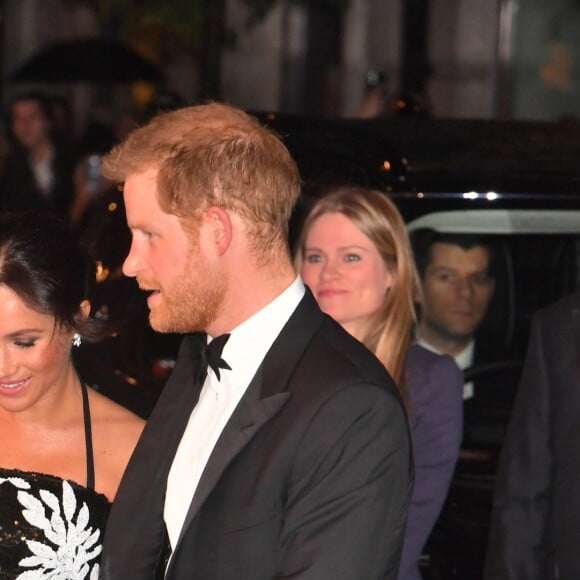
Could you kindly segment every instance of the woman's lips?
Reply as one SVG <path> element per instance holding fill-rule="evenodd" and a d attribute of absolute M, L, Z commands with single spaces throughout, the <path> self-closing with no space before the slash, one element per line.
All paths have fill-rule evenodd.
<path fill-rule="evenodd" d="M 332 297 L 346 294 L 346 290 L 334 289 L 326 289 L 318 291 L 318 295 L 319 297 L 324 298 Z"/>
<path fill-rule="evenodd" d="M 20 390 L 25 386 L 29 379 L 28 377 L 24 379 L 14 381 L 10 381 L 6 380 L 0 381 L 0 392 L 7 392 L 14 393 Z"/>

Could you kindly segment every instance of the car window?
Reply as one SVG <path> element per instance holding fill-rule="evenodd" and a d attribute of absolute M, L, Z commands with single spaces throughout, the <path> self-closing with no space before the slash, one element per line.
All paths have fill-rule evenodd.
<path fill-rule="evenodd" d="M 424 227 L 442 233 L 486 235 L 495 249 L 495 289 L 485 317 L 476 333 L 476 342 L 485 362 L 465 371 L 466 381 L 479 380 L 488 390 L 487 396 L 479 397 L 477 405 L 465 406 L 465 447 L 499 451 L 518 385 L 522 363 L 525 357 L 532 318 L 537 310 L 578 289 L 580 285 L 580 211 L 560 210 L 483 210 L 434 211 L 407 223 L 411 235 Z"/>

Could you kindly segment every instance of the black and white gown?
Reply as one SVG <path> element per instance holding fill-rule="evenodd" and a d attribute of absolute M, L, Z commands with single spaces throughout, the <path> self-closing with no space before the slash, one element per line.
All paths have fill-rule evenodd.
<path fill-rule="evenodd" d="M 94 467 L 90 415 L 86 386 L 82 385 L 87 462 L 87 487 L 50 475 L 0 468 L 0 579 L 35 580 L 47 579 L 56 580 L 98 580 L 99 563 L 104 531 L 111 506 L 107 498 L 94 490 Z"/>

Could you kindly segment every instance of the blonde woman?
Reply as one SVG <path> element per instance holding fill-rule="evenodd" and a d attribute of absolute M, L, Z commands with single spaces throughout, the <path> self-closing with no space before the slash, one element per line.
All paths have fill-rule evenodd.
<path fill-rule="evenodd" d="M 305 283 L 311 290 L 322 309 L 374 353 L 387 369 L 397 384 L 406 403 L 409 414 L 415 461 L 415 484 L 410 507 L 399 576 L 399 580 L 421 580 L 418 560 L 446 496 L 457 457 L 462 434 L 462 374 L 449 356 L 440 356 L 412 343 L 415 320 L 415 303 L 421 291 L 404 222 L 394 204 L 381 192 L 355 187 L 346 187 L 331 191 L 317 202 L 306 219 L 297 246 L 296 265 Z"/>

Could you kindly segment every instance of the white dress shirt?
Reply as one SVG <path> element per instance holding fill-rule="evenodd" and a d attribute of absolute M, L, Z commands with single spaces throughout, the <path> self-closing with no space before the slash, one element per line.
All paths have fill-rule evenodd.
<path fill-rule="evenodd" d="M 42 159 L 38 160 L 31 155 L 29 158 L 29 163 L 37 184 L 43 196 L 48 199 L 51 195 L 55 178 L 52 166 L 54 155 L 54 151 L 52 151 Z"/>
<path fill-rule="evenodd" d="M 201 391 L 199 400 L 192 412 L 175 455 L 168 477 L 164 510 L 164 517 L 172 549 L 176 546 L 188 509 L 207 463 L 220 436 L 268 351 L 304 295 L 305 288 L 299 277 L 280 295 L 260 311 L 231 331 L 229 339 L 225 345 L 222 356 L 232 369 L 220 369 L 220 381 L 210 367 Z"/>

